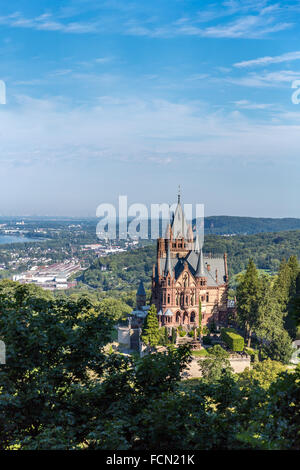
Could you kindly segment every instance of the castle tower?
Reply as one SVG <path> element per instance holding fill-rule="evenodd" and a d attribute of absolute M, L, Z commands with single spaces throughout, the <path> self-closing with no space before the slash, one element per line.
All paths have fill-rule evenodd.
<path fill-rule="evenodd" d="M 146 303 L 146 294 L 143 283 L 141 280 L 136 294 L 136 302 L 137 310 L 140 310 Z"/>
<path fill-rule="evenodd" d="M 157 255 L 156 264 L 153 269 L 152 282 L 152 295 L 151 302 L 155 304 L 158 312 L 160 312 L 159 321 L 161 325 L 174 326 L 182 325 L 187 330 L 199 325 L 199 304 L 201 300 L 202 310 L 202 320 L 204 325 L 214 322 L 226 325 L 227 317 L 227 303 L 228 281 L 227 256 L 206 256 L 203 253 L 198 234 L 194 239 L 194 234 L 186 220 L 179 192 L 177 207 L 170 223 L 167 228 L 166 237 L 157 239 Z"/>

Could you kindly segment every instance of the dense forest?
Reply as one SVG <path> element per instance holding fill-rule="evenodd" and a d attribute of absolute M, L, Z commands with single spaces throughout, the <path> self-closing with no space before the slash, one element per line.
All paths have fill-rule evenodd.
<path fill-rule="evenodd" d="M 265 233 L 250 235 L 240 235 L 228 237 L 213 235 L 209 235 L 205 236 L 204 251 L 207 253 L 218 254 L 222 255 L 225 251 L 228 255 L 228 264 L 230 277 L 245 269 L 250 258 L 252 257 L 258 269 L 268 270 L 272 273 L 277 272 L 281 261 L 295 255 L 300 259 L 300 231 L 284 231 L 286 232 Z M 87 270 L 82 274 L 81 281 L 85 284 L 94 288 L 100 288 L 105 290 L 118 289 L 130 289 L 135 288 L 140 278 L 149 286 L 153 265 L 155 262 L 156 244 L 154 243 L 139 249 L 130 251 L 101 258 L 97 258 Z"/>
<path fill-rule="evenodd" d="M 52 294 L 32 285 L 22 285 L 9 281 L 0 281 L 0 339 L 5 341 L 7 363 L 0 368 L 0 450 L 136 450 L 163 449 L 167 451 L 179 449 L 191 450 L 242 449 L 299 449 L 300 400 L 299 393 L 300 368 L 291 371 L 282 363 L 269 359 L 255 363 L 241 374 L 234 374 L 228 362 L 228 355 L 219 345 L 211 347 L 208 357 L 199 364 L 204 375 L 201 379 L 181 381 L 181 374 L 191 360 L 190 350 L 186 347 L 168 347 L 166 352 L 156 352 L 142 358 L 115 353 L 107 348 L 116 318 L 116 307 L 106 301 L 92 301 L 87 298 L 55 298 Z"/>
<path fill-rule="evenodd" d="M 300 230 L 300 219 L 292 218 L 262 218 L 248 217 L 226 216 L 209 216 L 205 218 L 205 232 L 209 234 L 251 234 L 267 232 L 271 232 L 291 230 Z"/>

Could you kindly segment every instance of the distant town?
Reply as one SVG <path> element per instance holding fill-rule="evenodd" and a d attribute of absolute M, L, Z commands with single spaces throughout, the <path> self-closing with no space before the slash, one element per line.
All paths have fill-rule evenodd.
<path fill-rule="evenodd" d="M 48 290 L 63 290 L 76 287 L 77 283 L 76 279 L 90 264 L 95 258 L 123 252 L 139 246 L 139 240 L 122 240 L 118 241 L 98 240 L 95 231 L 95 223 L 88 220 L 79 223 L 61 219 L 47 220 L 26 219 L 22 220 L 9 220 L 0 223 L 0 278 L 8 277 L 23 284 L 32 283 Z M 101 269 L 105 271 L 105 265 Z"/>

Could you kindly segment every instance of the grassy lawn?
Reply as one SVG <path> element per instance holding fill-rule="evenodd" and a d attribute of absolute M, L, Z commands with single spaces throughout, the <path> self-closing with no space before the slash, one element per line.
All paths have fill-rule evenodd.
<path fill-rule="evenodd" d="M 197 357 L 201 356 L 200 357 L 206 356 L 208 355 L 208 351 L 207 353 L 206 349 L 202 349 L 200 350 L 196 350 L 192 351 L 192 355 Z"/>

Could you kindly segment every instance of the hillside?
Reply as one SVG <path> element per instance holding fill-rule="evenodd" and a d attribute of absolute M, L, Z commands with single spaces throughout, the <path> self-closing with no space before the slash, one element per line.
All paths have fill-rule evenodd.
<path fill-rule="evenodd" d="M 253 258 L 258 268 L 269 270 L 273 272 L 277 271 L 281 260 L 295 254 L 300 258 L 300 230 L 298 231 L 290 231 L 249 235 L 240 235 L 229 237 L 214 235 L 209 235 L 205 236 L 204 252 L 215 254 L 227 252 L 228 256 L 229 275 L 233 275 L 239 272 L 245 268 L 248 262 L 249 258 Z M 155 261 L 156 244 L 154 243 L 145 247 L 123 253 L 112 255 L 95 260 L 92 264 L 83 274 L 80 280 L 85 284 L 93 288 L 100 288 L 107 291 L 117 289 L 117 290 L 134 289 L 137 285 L 139 279 L 142 279 L 149 288 L 152 271 L 152 267 Z"/>
<path fill-rule="evenodd" d="M 273 232 L 291 230 L 300 230 L 300 219 L 292 218 L 262 218 L 248 217 L 226 216 L 210 216 L 205 218 L 205 232 L 208 234 L 251 234 L 267 232 Z"/>

